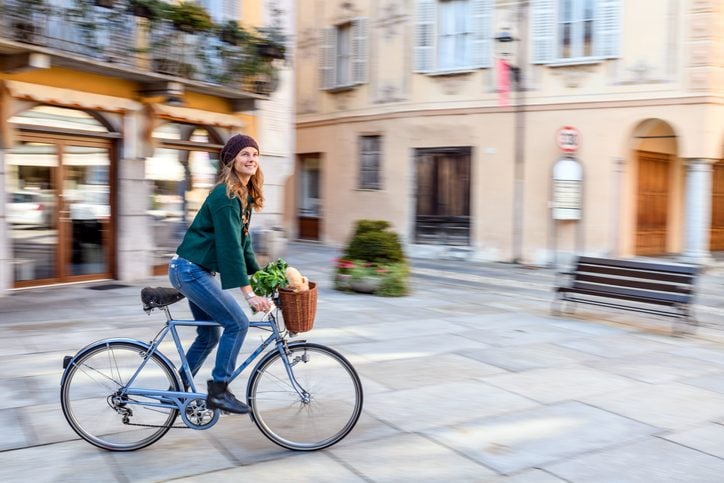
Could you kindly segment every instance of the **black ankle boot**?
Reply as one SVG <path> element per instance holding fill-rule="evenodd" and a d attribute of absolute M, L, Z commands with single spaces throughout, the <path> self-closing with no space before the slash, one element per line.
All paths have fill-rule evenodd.
<path fill-rule="evenodd" d="M 227 389 L 227 383 L 209 380 L 207 384 L 208 392 L 206 403 L 208 409 L 218 409 L 232 413 L 241 414 L 248 413 L 250 410 L 249 406 L 242 402 L 236 399 L 234 395 Z"/>

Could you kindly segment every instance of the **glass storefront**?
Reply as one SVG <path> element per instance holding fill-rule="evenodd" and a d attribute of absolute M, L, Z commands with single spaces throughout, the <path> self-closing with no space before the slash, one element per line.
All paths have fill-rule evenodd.
<path fill-rule="evenodd" d="M 109 132 L 96 118 L 83 111 L 47 106 L 39 106 L 10 118 L 18 132 L 20 141 L 5 154 L 6 168 L 7 218 L 12 250 L 15 286 L 110 277 L 111 272 L 112 237 L 111 209 L 111 140 L 71 134 L 80 131 L 100 134 Z M 45 127 L 49 133 L 42 132 Z"/>
<path fill-rule="evenodd" d="M 166 272 L 169 259 L 173 256 L 187 228 L 200 208 L 209 191 L 214 186 L 218 164 L 219 140 L 211 131 L 198 126 L 176 123 L 168 123 L 157 129 L 153 135 L 159 146 L 155 149 L 154 156 L 146 159 L 146 171 L 145 176 L 152 184 L 148 215 L 152 236 L 154 273 L 161 274 Z"/>

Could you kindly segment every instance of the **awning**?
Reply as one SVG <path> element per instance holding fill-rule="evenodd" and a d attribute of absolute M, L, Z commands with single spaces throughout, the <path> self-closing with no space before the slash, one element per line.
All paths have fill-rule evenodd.
<path fill-rule="evenodd" d="M 69 89 L 11 80 L 5 80 L 4 84 L 10 95 L 15 98 L 62 106 L 91 110 L 99 110 L 112 112 L 135 111 L 141 110 L 143 105 L 136 101 L 125 98 L 92 93 Z"/>
<path fill-rule="evenodd" d="M 150 104 L 155 116 L 161 119 L 211 126 L 234 128 L 244 128 L 245 122 L 239 118 L 233 115 L 207 111 L 199 109 L 166 105 L 164 104 Z"/>

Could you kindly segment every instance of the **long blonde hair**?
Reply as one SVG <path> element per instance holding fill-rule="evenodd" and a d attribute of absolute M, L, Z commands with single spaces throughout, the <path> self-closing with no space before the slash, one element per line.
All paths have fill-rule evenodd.
<path fill-rule="evenodd" d="M 258 211 L 262 209 L 264 204 L 263 187 L 263 183 L 264 177 L 261 168 L 257 166 L 257 171 L 251 177 L 246 185 L 243 184 L 234 167 L 235 162 L 224 164 L 221 159 L 217 176 L 217 186 L 225 183 L 227 196 L 231 198 L 236 196 L 241 200 L 242 206 L 245 210 L 247 203 L 247 198 L 251 195 L 253 208 Z"/>

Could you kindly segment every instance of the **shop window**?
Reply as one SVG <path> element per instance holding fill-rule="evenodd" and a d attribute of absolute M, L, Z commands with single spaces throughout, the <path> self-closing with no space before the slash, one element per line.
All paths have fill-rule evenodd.
<path fill-rule="evenodd" d="M 155 149 L 154 156 L 146 159 L 146 178 L 152 183 L 151 196 L 149 202 L 148 215 L 152 228 L 154 266 L 160 272 L 164 270 L 170 258 L 180 243 L 186 230 L 200 208 L 208 193 L 215 183 L 218 163 L 219 140 L 207 129 L 196 126 L 177 123 L 169 123 L 158 128 L 152 135 L 161 146 Z"/>

